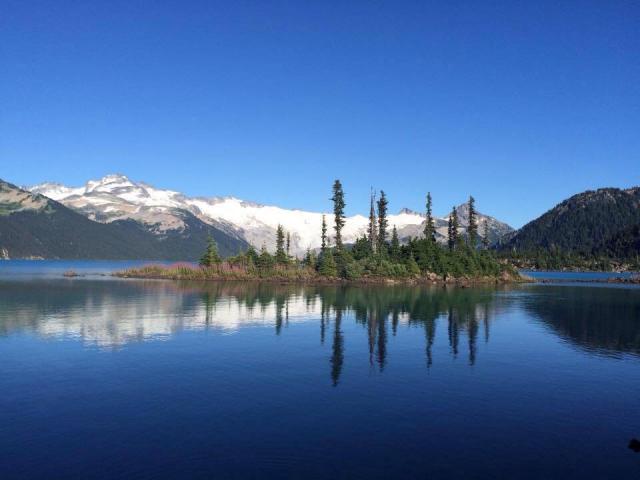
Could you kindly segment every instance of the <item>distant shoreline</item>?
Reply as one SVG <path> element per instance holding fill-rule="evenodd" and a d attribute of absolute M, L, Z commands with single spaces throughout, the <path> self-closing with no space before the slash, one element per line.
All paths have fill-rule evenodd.
<path fill-rule="evenodd" d="M 598 279 L 583 279 L 561 278 L 543 278 L 534 280 L 535 283 L 551 284 L 558 283 L 590 283 L 613 284 L 640 284 L 640 276 L 632 276 L 627 278 L 618 277 L 614 277 Z M 601 272 L 593 272 L 597 274 Z"/>

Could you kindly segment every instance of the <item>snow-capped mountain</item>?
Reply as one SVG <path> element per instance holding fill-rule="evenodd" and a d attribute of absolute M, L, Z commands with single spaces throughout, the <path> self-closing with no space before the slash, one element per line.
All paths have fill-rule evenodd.
<path fill-rule="evenodd" d="M 119 221 L 103 222 L 93 221 L 83 214 L 45 196 L 27 191 L 0 179 L 0 258 L 128 259 L 165 260 L 197 260 L 202 254 L 209 236 L 216 240 L 221 256 L 234 255 L 249 248 L 247 242 L 236 235 L 231 235 L 208 223 L 203 222 L 189 211 L 176 209 L 169 214 L 171 221 L 180 222 L 181 228 L 159 230 L 155 224 L 147 225 L 121 215 Z M 107 205 L 105 209 L 114 208 Z"/>
<path fill-rule="evenodd" d="M 239 238 L 244 239 L 258 248 L 264 245 L 272 251 L 275 246 L 275 234 L 278 224 L 291 234 L 291 254 L 301 255 L 308 249 L 320 248 L 322 213 L 283 208 L 244 201 L 233 197 L 189 197 L 176 191 L 159 189 L 145 183 L 132 181 L 123 175 L 107 175 L 101 179 L 88 181 L 84 187 L 70 187 L 55 183 L 45 183 L 26 188 L 32 192 L 44 195 L 84 214 L 93 220 L 105 223 L 125 219 L 131 219 L 144 224 L 151 230 L 159 234 L 172 230 L 184 228 L 182 212 L 187 211 L 203 221 Z M 401 239 L 421 235 L 425 218 L 421 214 L 403 208 L 397 215 L 389 215 L 389 225 L 397 227 Z M 347 218 L 343 233 L 345 243 L 353 242 L 366 231 L 368 219 L 365 215 L 355 215 Z M 484 222 L 489 221 L 491 235 L 496 237 L 512 230 L 509 226 L 490 217 L 480 214 L 478 218 L 481 229 Z M 438 240 L 446 239 L 447 219 L 439 218 L 436 222 Z M 325 213 L 328 225 L 333 224 L 333 214 Z M 465 216 L 461 214 L 461 226 L 465 227 Z"/>

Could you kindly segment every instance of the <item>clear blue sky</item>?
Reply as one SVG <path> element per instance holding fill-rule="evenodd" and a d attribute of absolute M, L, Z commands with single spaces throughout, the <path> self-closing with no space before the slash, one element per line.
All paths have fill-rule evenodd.
<path fill-rule="evenodd" d="M 3 1 L 0 10 L 0 178 L 22 185 L 49 180 L 75 185 L 113 171 L 192 195 L 232 195 L 255 201 L 308 209 L 328 209 L 331 181 L 339 176 L 345 185 L 348 213 L 367 212 L 369 186 L 386 189 L 394 211 L 404 206 L 422 210 L 425 191 L 432 190 L 436 213 L 441 214 L 473 193 L 479 209 L 519 227 L 573 193 L 601 186 L 640 185 L 640 4 L 636 1 L 413 1 L 227 1 Z"/>

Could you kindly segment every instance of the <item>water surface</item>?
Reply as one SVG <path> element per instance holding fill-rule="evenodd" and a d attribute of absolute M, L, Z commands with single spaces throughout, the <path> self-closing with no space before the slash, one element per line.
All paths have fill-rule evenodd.
<path fill-rule="evenodd" d="M 640 436 L 640 289 L 550 285 L 529 285 L 500 288 L 356 287 L 307 287 L 229 283 L 185 283 L 84 277 L 69 279 L 51 275 L 14 278 L 0 275 L 0 478 L 617 478 L 637 478 L 640 473 L 640 455 L 626 448 L 631 438 Z"/>
<path fill-rule="evenodd" d="M 530 277 L 539 280 L 569 281 L 587 282 L 606 281 L 610 279 L 628 279 L 635 275 L 638 275 L 638 272 L 598 272 L 594 271 L 586 272 L 558 271 L 531 271 L 525 270 L 521 272 Z"/>

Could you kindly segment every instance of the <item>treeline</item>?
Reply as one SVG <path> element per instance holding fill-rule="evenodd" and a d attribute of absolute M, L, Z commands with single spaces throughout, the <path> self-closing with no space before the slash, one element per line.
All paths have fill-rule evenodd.
<path fill-rule="evenodd" d="M 611 243 L 607 242 L 601 249 L 596 249 L 588 253 L 578 251 L 564 250 L 557 248 L 539 248 L 523 251 L 510 250 L 497 253 L 498 258 L 508 262 L 521 269 L 544 270 L 558 271 L 563 270 L 594 271 L 617 271 L 621 270 L 640 271 L 640 227 L 634 227 L 637 233 L 634 237 L 631 233 L 625 232 L 625 235 L 616 236 Z"/>
<path fill-rule="evenodd" d="M 452 277 L 497 277 L 505 272 L 513 275 L 514 271 L 506 262 L 500 262 L 489 248 L 487 225 L 481 235 L 479 231 L 474 198 L 470 196 L 468 202 L 468 225 L 466 233 L 462 234 L 455 206 L 453 207 L 449 219 L 447 244 L 443 246 L 437 242 L 434 218 L 432 214 L 432 198 L 429 192 L 426 198 L 426 215 L 423 236 L 410 239 L 401 245 L 396 227 L 388 224 L 388 198 L 383 190 L 378 198 L 372 191 L 370 202 L 369 224 L 366 232 L 351 245 L 343 244 L 343 231 L 345 224 L 345 195 L 341 182 L 337 179 L 332 187 L 333 225 L 328 226 L 326 216 L 322 217 L 320 251 L 308 250 L 301 260 L 290 255 L 290 235 L 279 225 L 277 229 L 275 254 L 269 253 L 264 245 L 259 253 L 252 245 L 246 252 L 226 260 L 230 267 L 241 267 L 260 276 L 314 276 L 355 280 L 366 277 L 410 278 L 427 277 L 445 280 Z M 217 253 L 215 243 L 211 239 L 200 266 L 209 267 L 220 265 L 222 261 Z M 329 234 L 330 227 L 333 235 Z"/>
<path fill-rule="evenodd" d="M 532 246 L 522 248 L 498 246 L 497 257 L 512 264 L 518 268 L 540 270 L 588 270 L 601 271 L 624 270 L 640 271 L 640 225 L 634 225 L 602 240 L 597 244 L 586 247 L 578 247 L 572 248 L 555 244 Z"/>

